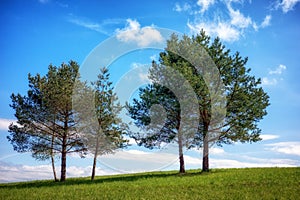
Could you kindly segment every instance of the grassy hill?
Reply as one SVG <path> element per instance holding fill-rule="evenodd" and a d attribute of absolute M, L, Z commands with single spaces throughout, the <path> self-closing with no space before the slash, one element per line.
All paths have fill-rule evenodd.
<path fill-rule="evenodd" d="M 89 178 L 70 178 L 64 183 L 56 183 L 52 181 L 37 181 L 17 183 L 0 184 L 0 199 L 6 200 L 13 199 L 115 199 L 211 199 L 300 199 L 300 168 L 246 168 L 244 169 L 215 169 L 208 173 L 203 173 L 193 170 L 184 175 L 180 175 L 176 171 L 143 173 L 123 175 L 106 176 L 96 177 L 95 181 L 91 182 Z"/>

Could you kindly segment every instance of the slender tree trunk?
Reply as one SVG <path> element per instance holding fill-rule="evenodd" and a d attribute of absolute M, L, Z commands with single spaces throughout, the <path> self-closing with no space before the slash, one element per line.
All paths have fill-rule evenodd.
<path fill-rule="evenodd" d="M 91 179 L 93 181 L 95 177 L 96 164 L 97 160 L 97 154 L 96 153 L 94 154 L 93 165 Z"/>
<path fill-rule="evenodd" d="M 209 147 L 207 134 L 205 134 L 203 141 L 203 156 L 202 171 L 207 172 L 209 171 Z"/>
<path fill-rule="evenodd" d="M 99 143 L 99 136 L 97 136 L 96 142 L 96 146 L 94 155 L 93 164 L 92 172 L 91 179 L 93 182 L 95 175 L 96 165 L 98 153 Z"/>
<path fill-rule="evenodd" d="M 52 168 L 54 177 L 54 181 L 57 182 L 58 181 L 56 173 L 55 164 L 54 154 L 53 150 L 54 146 L 54 134 L 52 135 L 51 150 L 51 156 Z"/>
<path fill-rule="evenodd" d="M 183 146 L 182 137 L 181 133 L 178 134 L 178 138 L 179 154 L 179 160 L 180 168 L 179 172 L 181 173 L 185 173 L 185 166 L 184 161 L 183 150 Z"/>
<path fill-rule="evenodd" d="M 202 171 L 207 172 L 209 171 L 209 143 L 208 138 L 209 140 L 208 133 L 208 125 L 209 127 L 208 123 L 204 122 L 204 126 L 203 141 L 203 158 L 202 167 Z"/>
<path fill-rule="evenodd" d="M 184 157 L 182 153 L 179 157 L 180 163 L 180 171 L 178 172 L 182 173 L 185 173 L 185 170 Z"/>
<path fill-rule="evenodd" d="M 61 176 L 60 181 L 63 182 L 66 180 L 66 153 L 67 155 L 66 148 L 66 134 L 63 138 L 62 150 L 61 155 Z"/>
<path fill-rule="evenodd" d="M 203 154 L 202 171 L 207 172 L 209 171 L 209 137 L 208 133 L 209 125 L 210 117 L 209 119 L 208 111 L 206 110 L 204 110 L 202 114 L 202 118 L 204 123 L 203 138 Z"/>

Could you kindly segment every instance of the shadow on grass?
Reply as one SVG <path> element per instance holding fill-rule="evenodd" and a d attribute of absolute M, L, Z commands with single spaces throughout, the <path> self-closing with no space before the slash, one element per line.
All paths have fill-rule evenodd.
<path fill-rule="evenodd" d="M 209 174 L 206 172 L 202 172 L 198 170 L 193 170 L 187 172 L 183 174 L 176 172 L 178 171 L 156 172 L 137 173 L 135 174 L 125 174 L 106 176 L 97 176 L 94 181 L 90 181 L 90 177 L 74 178 L 70 178 L 68 179 L 64 182 L 55 182 L 52 180 L 43 180 L 24 182 L 1 184 L 0 185 L 0 189 L 3 188 L 30 188 L 34 187 L 38 188 L 43 187 L 50 187 L 64 185 L 69 185 L 92 184 L 97 184 L 113 182 L 124 181 L 136 181 L 140 179 L 156 178 L 175 177 L 179 177 L 194 176 L 202 174 L 202 175 Z"/>

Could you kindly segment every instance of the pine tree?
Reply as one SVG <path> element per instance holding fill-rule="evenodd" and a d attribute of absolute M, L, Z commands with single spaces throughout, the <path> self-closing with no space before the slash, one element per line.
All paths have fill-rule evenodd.
<path fill-rule="evenodd" d="M 267 114 L 266 109 L 269 104 L 269 97 L 260 86 L 261 80 L 256 78 L 250 74 L 250 68 L 246 68 L 247 58 L 242 58 L 239 53 L 232 54 L 225 47 L 218 38 L 211 41 L 210 37 L 206 35 L 202 30 L 198 35 L 191 37 L 185 35 L 181 38 L 174 34 L 169 38 L 165 51 L 160 53 L 159 64 L 154 65 L 150 71 L 150 79 L 158 81 L 166 77 L 163 73 L 167 66 L 182 75 L 188 82 L 196 96 L 196 100 L 199 117 L 197 124 L 197 129 L 194 134 L 186 133 L 190 128 L 186 128 L 181 132 L 184 137 L 184 143 L 190 148 L 203 148 L 202 171 L 209 171 L 209 145 L 214 144 L 221 145 L 236 142 L 256 142 L 260 140 L 259 136 L 261 131 L 257 123 Z M 135 112 L 139 114 L 139 110 L 147 109 L 147 105 L 136 101 L 134 102 Z M 152 88 L 148 86 L 147 91 L 143 90 L 139 97 L 151 92 Z M 180 111 L 182 114 L 182 109 L 188 105 L 188 103 L 182 105 L 182 101 L 180 102 Z M 169 94 L 164 94 L 158 98 L 169 98 Z M 168 140 L 175 138 L 171 133 Z M 190 113 L 191 118 L 195 117 L 195 113 Z M 150 101 L 142 98 L 144 102 Z M 176 80 L 171 82 L 176 85 Z M 170 74 L 166 80 L 170 80 Z M 162 138 L 157 136 L 158 141 Z M 142 142 L 147 143 L 148 139 Z M 174 104 L 173 107 L 179 107 Z"/>
<path fill-rule="evenodd" d="M 79 98 L 74 100 L 76 105 L 75 110 L 78 110 L 78 128 L 84 133 L 82 136 L 88 149 L 93 155 L 93 163 L 91 180 L 94 180 L 96 171 L 97 156 L 113 153 L 118 149 L 126 146 L 127 142 L 124 138 L 124 134 L 126 134 L 128 128 L 126 124 L 122 122 L 122 120 L 119 115 L 123 107 L 120 104 L 116 95 L 113 91 L 114 89 L 110 80 L 110 75 L 106 67 L 100 69 L 97 81 L 92 82 L 91 86 L 85 92 L 85 101 L 82 101 L 80 95 Z M 93 101 L 94 105 L 86 104 Z"/>
<path fill-rule="evenodd" d="M 28 75 L 29 85 L 29 89 L 26 96 L 11 94 L 12 104 L 10 105 L 15 111 L 15 116 L 18 122 L 9 126 L 10 135 L 8 139 L 16 151 L 21 152 L 31 152 L 33 156 L 38 159 L 46 159 L 51 158 L 54 176 L 56 180 L 56 175 L 54 165 L 54 156 L 59 154 L 61 158 L 61 174 L 60 181 L 65 181 L 66 177 L 66 158 L 68 153 L 78 153 L 83 157 L 87 149 L 80 137 L 80 133 L 76 131 L 75 126 L 76 124 L 74 120 L 76 114 L 72 108 L 72 94 L 75 81 L 79 81 L 78 71 L 79 67 L 76 62 L 71 61 L 67 64 L 63 63 L 60 67 L 50 65 L 48 69 L 48 73 L 42 77 L 38 74 L 35 76 Z"/>

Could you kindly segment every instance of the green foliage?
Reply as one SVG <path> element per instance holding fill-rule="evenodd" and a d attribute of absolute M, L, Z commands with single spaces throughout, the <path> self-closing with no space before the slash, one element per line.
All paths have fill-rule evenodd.
<path fill-rule="evenodd" d="M 82 94 L 78 96 L 78 100 L 74 103 L 75 109 L 78 113 L 77 119 L 78 123 L 78 127 L 83 133 L 88 150 L 94 154 L 101 155 L 109 153 L 113 153 L 115 149 L 120 148 L 127 144 L 123 137 L 127 130 L 127 125 L 123 123 L 119 115 L 123 108 L 120 104 L 116 95 L 113 91 L 114 89 L 112 83 L 109 79 L 110 74 L 108 73 L 108 69 L 104 67 L 100 69 L 100 72 L 96 81 L 92 82 L 90 87 L 86 88 L 85 95 L 88 95 L 94 100 L 90 101 L 85 100 L 89 98 L 83 98 Z M 92 101 L 94 105 L 89 104 Z M 81 101 L 82 98 L 84 101 Z"/>
<path fill-rule="evenodd" d="M 196 141 L 195 145 L 200 146 L 207 131 L 209 131 L 208 126 L 214 125 L 211 118 L 211 104 L 212 100 L 211 91 L 209 91 L 206 84 L 203 79 L 203 74 L 199 74 L 195 69 L 195 62 L 197 65 L 197 57 L 201 57 L 205 53 L 201 52 L 192 52 L 197 46 L 201 46 L 203 50 L 207 52 L 217 68 L 225 88 L 224 94 L 227 100 L 225 122 L 219 127 L 220 135 L 217 139 L 218 144 L 224 143 L 241 142 L 255 142 L 259 140 L 259 136 L 260 130 L 256 123 L 266 115 L 266 108 L 269 104 L 268 97 L 260 85 L 261 81 L 250 74 L 250 68 L 246 69 L 247 58 L 242 58 L 238 52 L 232 55 L 230 54 L 230 50 L 226 50 L 224 45 L 220 41 L 218 37 L 211 42 L 210 38 L 202 30 L 200 34 L 190 38 L 185 35 L 180 41 L 177 36 L 173 35 L 169 41 L 165 52 L 161 53 L 160 58 L 161 64 L 169 66 L 179 71 L 183 74 L 192 86 L 198 97 L 201 118 L 199 124 L 200 128 L 198 142 Z M 194 55 L 188 59 L 194 63 L 188 62 L 185 57 L 180 57 L 180 55 Z M 200 59 L 199 64 L 204 63 L 205 59 Z"/>
<path fill-rule="evenodd" d="M 208 173 L 200 173 L 196 170 L 190 171 L 185 175 L 181 175 L 174 171 L 164 172 L 153 172 L 134 174 L 107 176 L 96 177 L 95 181 L 91 182 L 88 178 L 69 178 L 66 182 L 62 183 L 50 181 L 39 181 L 16 183 L 0 184 L 0 199 L 10 200 L 25 199 L 101 199 L 184 199 L 280 199 L 298 199 L 300 195 L 299 184 L 300 168 L 247 168 L 243 169 L 215 169 Z"/>
<path fill-rule="evenodd" d="M 33 156 L 38 159 L 47 159 L 56 154 L 60 154 L 62 161 L 62 171 L 61 176 L 62 182 L 65 178 L 66 160 L 66 154 L 76 152 L 83 156 L 86 151 L 84 144 L 75 128 L 75 122 L 74 120 L 75 114 L 72 108 L 72 94 L 75 81 L 79 81 L 77 75 L 79 67 L 77 63 L 71 60 L 68 64 L 63 63 L 60 67 L 49 65 L 48 72 L 44 77 L 38 74 L 35 76 L 28 75 L 29 89 L 26 96 L 11 94 L 12 104 L 10 105 L 15 111 L 15 116 L 17 119 L 17 123 L 9 125 L 10 136 L 7 137 L 10 142 L 16 151 L 21 152 L 31 152 Z"/>
<path fill-rule="evenodd" d="M 160 53 L 159 64 L 153 63 L 150 73 L 150 79 L 159 83 L 163 80 L 169 80 L 174 85 L 178 82 L 171 80 L 172 75 L 165 72 L 166 66 L 179 73 L 185 78 L 193 89 L 196 99 L 199 111 L 198 127 L 192 136 L 193 142 L 187 139 L 184 141 L 190 148 L 197 147 L 203 147 L 203 170 L 208 172 L 208 156 L 209 152 L 208 148 L 209 144 L 217 143 L 218 145 L 227 144 L 235 142 L 256 142 L 260 140 L 259 135 L 261 131 L 258 126 L 258 122 L 267 114 L 266 109 L 269 104 L 269 96 L 265 93 L 260 85 L 261 81 L 250 74 L 250 68 L 246 68 L 247 58 L 242 58 L 238 52 L 234 54 L 230 54 L 230 50 L 226 50 L 225 46 L 221 43 L 219 38 L 212 40 L 202 30 L 198 35 L 191 37 L 185 35 L 181 38 L 174 34 L 169 38 L 165 51 Z M 137 125 L 142 126 L 147 125 L 147 112 L 142 110 L 149 109 L 148 102 L 155 98 L 157 102 L 164 104 L 161 99 L 170 99 L 168 92 L 157 97 L 152 91 L 153 87 L 149 86 L 140 91 L 140 101 L 134 101 L 129 111 L 131 117 L 135 120 Z M 166 142 L 164 131 L 161 131 L 161 138 L 157 133 L 155 138 L 146 136 L 139 140 L 144 144 L 156 144 L 152 141 L 156 139 L 160 142 L 162 137 Z M 180 107 L 175 103 L 168 107 L 180 108 L 177 112 L 183 114 L 182 110 L 187 104 L 181 105 L 180 101 Z M 173 123 L 178 125 L 178 118 L 182 119 L 182 115 L 173 118 Z M 172 141 L 174 134 L 169 134 L 168 141 Z M 183 132 L 183 135 L 191 136 L 189 133 Z M 190 117 L 195 116 L 191 112 Z M 169 100 L 171 103 L 176 101 Z M 178 130 L 181 128 L 179 124 Z"/>
<path fill-rule="evenodd" d="M 172 142 L 175 138 L 179 130 L 180 120 L 180 106 L 178 102 L 174 93 L 167 88 L 158 84 L 147 85 L 145 88 L 140 88 L 139 95 L 140 93 L 139 99 L 134 99 L 132 105 L 128 105 L 127 107 L 129 114 L 134 121 L 137 126 L 142 129 L 146 133 L 135 132 L 131 132 L 130 136 L 136 140 L 140 146 L 142 145 L 146 147 L 151 149 L 155 147 L 159 147 L 162 142 L 167 143 Z M 162 110 L 150 110 L 153 106 L 158 104 L 162 106 L 166 113 L 166 118 L 161 121 L 156 122 L 153 121 L 162 118 Z"/>
<path fill-rule="evenodd" d="M 108 69 L 104 67 L 100 69 L 97 81 L 91 83 L 91 87 L 85 88 L 84 92 L 79 86 L 75 92 L 76 96 L 73 102 L 76 111 L 78 111 L 77 120 L 77 128 L 82 132 L 82 136 L 88 149 L 94 156 L 94 160 L 92 172 L 92 180 L 94 180 L 97 157 L 101 155 L 112 153 L 117 149 L 126 146 L 127 142 L 124 138 L 124 134 L 126 134 L 128 128 L 126 124 L 124 124 L 119 116 L 122 108 L 115 93 L 113 91 L 112 83 L 109 79 L 110 74 L 108 73 Z M 90 105 L 91 101 L 94 105 Z"/>

